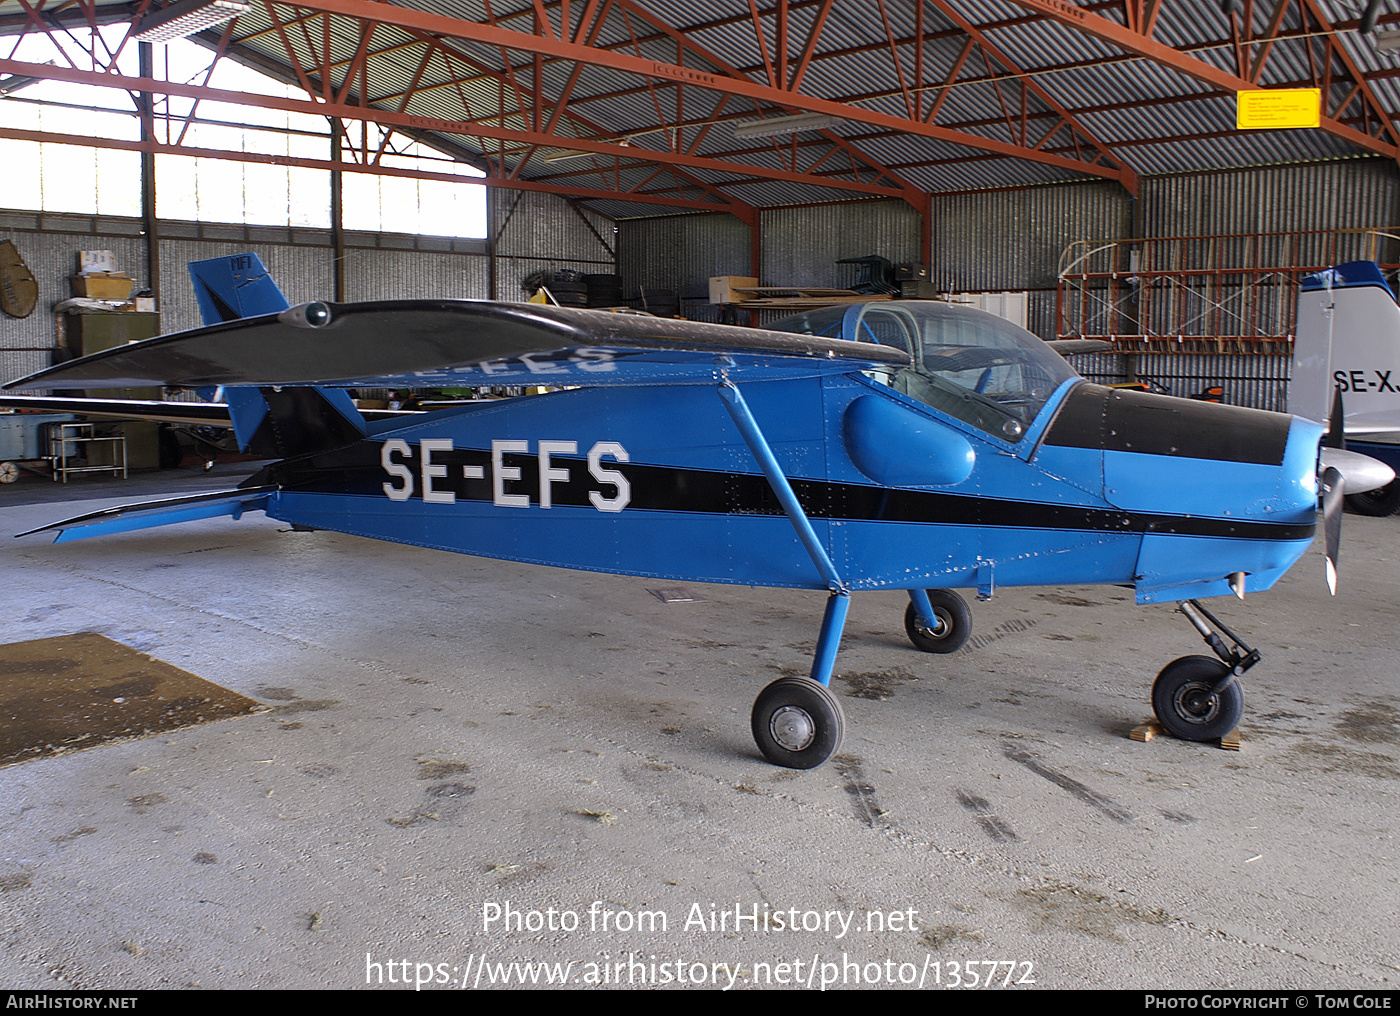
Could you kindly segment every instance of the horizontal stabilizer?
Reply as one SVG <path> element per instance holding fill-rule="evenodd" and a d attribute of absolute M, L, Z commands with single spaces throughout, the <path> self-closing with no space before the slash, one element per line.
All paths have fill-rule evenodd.
<path fill-rule="evenodd" d="M 626 314 L 478 301 L 414 300 L 348 304 L 314 303 L 123 346 L 55 366 L 6 385 L 10 388 L 254 385 L 262 387 L 318 384 L 339 387 L 551 385 L 693 381 L 713 377 L 720 369 L 791 377 L 794 372 L 848 371 L 874 365 L 907 365 L 909 355 L 894 347 L 797 334 Z"/>
<path fill-rule="evenodd" d="M 245 512 L 264 508 L 270 494 L 276 490 L 276 486 L 261 486 L 176 497 L 112 507 L 36 528 L 16 535 L 25 536 L 51 530 L 59 530 L 54 542 L 61 542 L 227 515 L 237 519 Z"/>

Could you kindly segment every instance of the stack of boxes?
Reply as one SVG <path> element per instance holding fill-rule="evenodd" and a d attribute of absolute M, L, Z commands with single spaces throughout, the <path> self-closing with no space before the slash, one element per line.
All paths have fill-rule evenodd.
<path fill-rule="evenodd" d="M 133 297 L 134 280 L 130 276 L 118 271 L 113 253 L 109 250 L 88 250 L 79 252 L 78 274 L 69 277 L 73 296 L 113 302 L 112 310 L 122 311 L 155 312 L 154 300 L 147 297 Z"/>

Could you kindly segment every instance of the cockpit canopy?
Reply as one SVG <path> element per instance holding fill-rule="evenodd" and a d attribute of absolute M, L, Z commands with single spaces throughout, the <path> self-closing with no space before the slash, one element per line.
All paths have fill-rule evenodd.
<path fill-rule="evenodd" d="M 881 369 L 867 373 L 902 393 L 1008 442 L 1017 442 L 1058 387 L 1076 374 L 1067 363 L 1036 336 L 994 315 L 974 309 L 931 301 L 886 301 L 834 307 L 798 314 L 765 327 L 769 329 L 894 346 L 911 354 L 910 367 Z"/>

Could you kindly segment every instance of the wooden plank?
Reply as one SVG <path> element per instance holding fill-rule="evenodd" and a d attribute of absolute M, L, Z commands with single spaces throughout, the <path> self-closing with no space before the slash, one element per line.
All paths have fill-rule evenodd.
<path fill-rule="evenodd" d="M 1149 741 L 1157 735 L 1163 732 L 1163 728 L 1155 720 L 1135 727 L 1130 731 L 1129 738 L 1135 741 L 1144 742 Z"/>

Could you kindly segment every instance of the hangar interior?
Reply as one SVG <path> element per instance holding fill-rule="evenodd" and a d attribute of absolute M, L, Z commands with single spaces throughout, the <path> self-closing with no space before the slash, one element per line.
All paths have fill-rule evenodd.
<path fill-rule="evenodd" d="M 26 726 L 0 774 L 9 847 L 0 862 L 3 979 L 22 987 L 349 986 L 384 982 L 380 957 L 410 957 L 457 985 L 482 957 L 595 963 L 593 984 L 687 984 L 597 972 L 601 957 L 688 954 L 753 986 L 796 952 L 841 954 L 841 937 L 689 922 L 693 905 L 860 914 L 860 958 L 897 964 L 844 985 L 904 984 L 898 963 L 1028 963 L 1041 987 L 1393 987 L 1400 967 L 1394 834 L 1400 705 L 1394 674 L 1394 518 L 1349 516 L 1345 573 L 1335 601 L 1320 593 L 1321 551 L 1230 614 L 1271 659 L 1238 753 L 1128 740 L 1159 659 L 1199 644 L 1187 624 L 1114 589 L 1006 590 L 974 608 L 977 634 L 962 652 L 939 660 L 907 652 L 894 591 L 857 599 L 832 684 L 862 729 L 823 770 L 775 773 L 747 746 L 746 703 L 761 683 L 808 667 L 820 606 L 813 593 L 578 574 L 218 519 L 49 549 L 37 538 L 8 542 L 1 674 L 61 674 L 13 647 L 92 632 L 245 696 L 257 713 L 79 751 L 82 735 L 36 747 Z M 0 382 L 103 348 L 202 325 L 187 263 L 255 252 L 291 302 L 469 299 L 523 303 L 540 284 L 579 292 L 590 278 L 618 304 L 692 322 L 767 325 L 811 304 L 893 294 L 989 309 L 1046 341 L 1092 339 L 1103 345 L 1065 358 L 1084 377 L 1285 413 L 1302 278 L 1346 261 L 1374 261 L 1391 285 L 1400 266 L 1400 9 L 1390 0 L 403 0 L 175 0 L 0 0 L 0 231 L 31 280 L 27 312 L 0 314 Z M 54 484 L 42 455 L 0 451 L 21 466 L 0 489 L 0 515 L 13 533 L 134 498 L 228 487 L 257 468 L 251 457 L 198 452 L 158 473 L 151 425 L 99 423 L 95 434 L 126 434 L 133 471 Z M 1313 126 L 1247 129 L 1236 119 L 1248 93 L 1313 89 Z M 489 904 L 581 914 L 584 930 L 486 922 Z M 595 900 L 613 912 L 670 914 L 669 931 L 589 927 Z M 104 268 L 122 290 L 106 304 L 73 302 Z M 724 278 L 754 293 L 717 303 L 713 281 Z M 44 688 L 8 691 L 16 719 Z M 91 931 L 74 932 L 63 914 L 92 915 Z M 85 274 L 80 252 L 111 253 Z"/>

